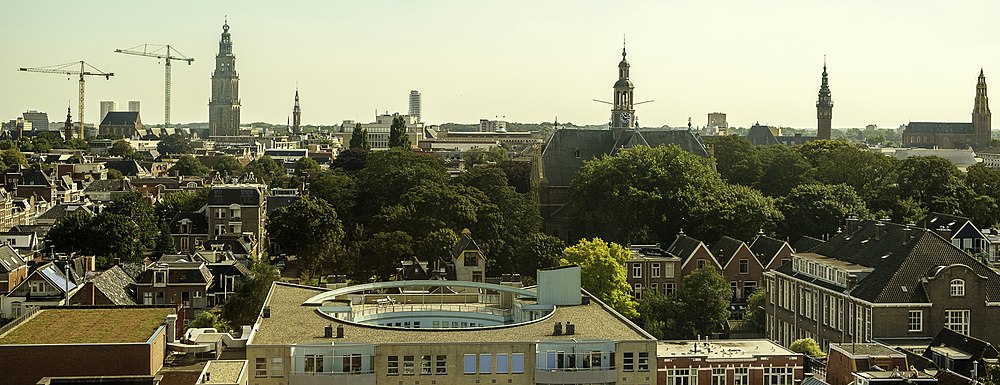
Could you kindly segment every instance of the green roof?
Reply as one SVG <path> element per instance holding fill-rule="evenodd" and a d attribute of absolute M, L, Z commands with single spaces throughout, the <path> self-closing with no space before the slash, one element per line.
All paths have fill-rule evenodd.
<path fill-rule="evenodd" d="M 27 344 L 70 344 L 137 343 L 145 343 L 158 327 L 165 322 L 166 316 L 175 311 L 170 308 L 79 308 L 77 309 L 43 309 L 7 332 L 0 336 L 0 345 Z"/>

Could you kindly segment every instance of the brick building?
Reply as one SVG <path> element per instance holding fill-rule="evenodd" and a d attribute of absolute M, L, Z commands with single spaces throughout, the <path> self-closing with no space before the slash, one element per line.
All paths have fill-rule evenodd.
<path fill-rule="evenodd" d="M 658 341 L 657 346 L 657 384 L 668 385 L 694 385 L 698 384 L 729 385 L 770 384 L 791 385 L 800 383 L 803 378 L 804 356 L 763 339 L 750 340 Z"/>
<path fill-rule="evenodd" d="M 680 285 L 681 278 L 680 272 L 681 259 L 661 249 L 659 244 L 653 245 L 629 245 L 630 258 L 626 264 L 626 276 L 629 286 L 633 288 L 633 295 L 639 299 L 645 292 L 657 292 L 665 295 L 673 293 Z"/>
<path fill-rule="evenodd" d="M 736 303 L 744 303 L 747 297 L 763 285 L 763 277 L 764 267 L 747 244 L 742 241 L 725 236 L 711 246 L 711 251 L 721 266 L 723 278 L 729 283 L 733 294 L 732 301 Z"/>
<path fill-rule="evenodd" d="M 204 262 L 175 262 L 163 263 L 154 263 L 136 279 L 136 288 L 137 302 L 146 305 L 162 305 L 167 304 L 183 306 L 182 318 L 185 326 L 200 311 L 208 307 L 207 294 L 213 283 L 214 276 Z"/>

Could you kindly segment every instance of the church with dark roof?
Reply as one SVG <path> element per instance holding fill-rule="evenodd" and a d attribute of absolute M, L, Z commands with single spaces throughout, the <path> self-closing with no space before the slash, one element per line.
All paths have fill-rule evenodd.
<path fill-rule="evenodd" d="M 939 148 L 949 149 L 979 148 L 989 147 L 991 139 L 991 114 L 989 109 L 985 76 L 981 70 L 978 80 L 971 123 L 959 122 L 912 122 L 907 125 L 903 133 L 903 145 L 908 147 Z"/>

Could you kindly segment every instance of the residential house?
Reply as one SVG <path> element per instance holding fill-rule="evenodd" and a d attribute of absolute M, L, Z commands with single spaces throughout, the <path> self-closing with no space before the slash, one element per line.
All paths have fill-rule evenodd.
<path fill-rule="evenodd" d="M 633 288 L 633 295 L 637 298 L 641 298 L 644 293 L 655 292 L 667 295 L 673 293 L 680 284 L 681 277 L 679 273 L 682 259 L 662 249 L 658 243 L 653 245 L 629 245 L 630 258 L 626 264 L 626 276 L 629 286 Z"/>
<path fill-rule="evenodd" d="M 104 271 L 100 272 L 88 278 L 81 286 L 80 290 L 76 291 L 70 298 L 69 305 L 85 305 L 89 306 L 102 305 L 125 306 L 136 305 L 135 281 L 120 265 L 116 265 Z"/>
<path fill-rule="evenodd" d="M 53 203 L 58 201 L 57 193 L 58 187 L 51 177 L 45 171 L 22 167 L 16 167 L 6 171 L 4 187 L 7 191 L 13 192 L 13 196 L 25 198 L 33 197 L 38 200 Z"/>
<path fill-rule="evenodd" d="M 26 278 L 12 289 L 0 302 L 0 312 L 4 318 L 11 319 L 16 318 L 29 311 L 45 306 L 64 305 L 67 297 L 73 295 L 78 289 L 78 279 L 70 269 L 62 269 L 52 261 L 37 268 L 28 274 Z"/>
<path fill-rule="evenodd" d="M 76 203 L 65 203 L 53 206 L 44 212 L 36 218 L 35 222 L 40 225 L 47 225 L 51 226 L 56 224 L 60 220 L 73 213 L 79 210 L 82 210 L 91 214 L 95 213 L 89 208 L 93 206 L 89 202 L 85 203 L 78 202 Z"/>
<path fill-rule="evenodd" d="M 715 384 L 719 385 L 778 384 L 792 385 L 800 383 L 804 376 L 804 358 L 802 354 L 796 353 L 765 339 L 751 339 L 749 340 L 732 340 L 658 341 L 657 346 L 657 384 L 679 385 L 684 384 Z"/>
<path fill-rule="evenodd" d="M 706 266 L 711 266 L 717 269 L 721 273 L 722 267 L 713 255 L 709 248 L 701 241 L 686 235 L 682 231 L 676 238 L 674 242 L 667 248 L 667 252 L 682 259 L 679 271 L 681 278 L 691 273 L 696 269 Z"/>
<path fill-rule="evenodd" d="M 993 322 L 1000 314 L 1000 275 L 934 232 L 926 229 L 883 222 L 866 221 L 854 230 L 837 235 L 810 251 L 794 253 L 791 262 L 765 274 L 769 294 L 766 308 L 768 337 L 786 346 L 796 339 L 810 337 L 825 347 L 832 343 L 869 342 L 875 339 L 929 339 L 944 327 L 994 343 L 1000 340 L 1000 329 L 993 327 Z"/>
<path fill-rule="evenodd" d="M 471 236 L 471 232 L 466 228 L 462 233 L 458 242 L 453 248 L 451 256 L 455 274 L 454 280 L 478 282 L 485 282 L 486 265 L 487 261 L 479 246 Z"/>
<path fill-rule="evenodd" d="M 74 182 L 81 183 L 89 183 L 90 181 L 107 179 L 107 169 L 103 163 L 60 163 L 55 165 L 56 175 L 60 177 L 65 176 L 69 176 Z"/>
<path fill-rule="evenodd" d="M 214 281 L 212 273 L 204 262 L 188 262 L 160 262 L 151 264 L 136 280 L 136 290 L 137 300 L 146 305 L 161 305 L 165 304 L 182 305 L 181 317 L 184 321 L 184 326 L 201 311 L 209 307 L 207 294 Z"/>
<path fill-rule="evenodd" d="M 169 226 L 176 250 L 181 253 L 189 253 L 194 252 L 202 248 L 202 245 L 210 239 L 208 220 L 203 210 L 198 212 L 177 213 L 169 225 Z"/>
<path fill-rule="evenodd" d="M 957 247 L 973 255 L 987 252 L 989 242 L 987 238 L 968 218 L 940 213 L 930 213 L 922 220 L 917 223 L 921 226 L 935 232 L 943 238 L 950 241 Z"/>
<path fill-rule="evenodd" d="M 933 385 L 938 383 L 938 379 L 930 374 L 917 370 L 911 366 L 906 354 L 881 344 L 875 343 L 860 343 L 840 344 L 830 344 L 826 368 L 821 373 L 822 378 L 828 385 L 849 385 L 853 384 L 882 385 Z"/>
<path fill-rule="evenodd" d="M 128 179 L 106 179 L 102 180 L 95 180 L 91 182 L 84 188 L 83 193 L 91 202 L 102 203 L 107 203 L 128 192 L 133 191 L 133 187 Z"/>
<path fill-rule="evenodd" d="M 746 243 L 734 238 L 725 236 L 711 246 L 711 251 L 721 266 L 723 278 L 729 283 L 733 294 L 732 301 L 736 303 L 745 303 L 746 299 L 759 287 L 763 286 L 763 275 L 764 267 Z"/>
<path fill-rule="evenodd" d="M 253 244 L 266 244 L 266 230 L 265 226 L 267 186 L 252 184 L 229 184 L 225 185 L 213 185 L 209 193 L 206 213 L 208 222 L 209 239 L 216 239 L 226 234 L 234 233 L 248 235 Z"/>
<path fill-rule="evenodd" d="M 765 271 L 775 269 L 790 261 L 793 251 L 792 247 L 786 242 L 781 240 L 762 235 L 758 235 L 750 245 L 750 249 L 763 267 Z"/>
<path fill-rule="evenodd" d="M 28 274 L 28 268 L 26 263 L 19 253 L 8 244 L 5 244 L 0 247 L 0 298 L 3 297 L 24 281 Z"/>
<path fill-rule="evenodd" d="M 997 364 L 1000 354 L 996 348 L 987 341 L 959 333 L 950 329 L 942 328 L 923 352 L 923 357 L 932 361 L 938 369 L 947 370 L 975 379 L 988 376 L 988 368 Z"/>
<path fill-rule="evenodd" d="M 208 306 L 216 306 L 225 303 L 226 299 L 235 292 L 238 284 L 246 277 L 250 275 L 250 270 L 241 262 L 233 259 L 229 259 L 206 264 L 213 277 L 212 283 L 208 289 Z"/>
<path fill-rule="evenodd" d="M 110 158 L 102 160 L 109 170 L 117 170 L 124 176 L 130 178 L 139 178 L 151 176 L 151 172 L 145 167 L 141 165 L 138 161 L 129 159 Z"/>
<path fill-rule="evenodd" d="M 19 224 L 0 234 L 0 239 L 9 244 L 23 256 L 27 257 L 45 249 L 47 235 L 52 226 L 50 225 L 31 225 Z"/>

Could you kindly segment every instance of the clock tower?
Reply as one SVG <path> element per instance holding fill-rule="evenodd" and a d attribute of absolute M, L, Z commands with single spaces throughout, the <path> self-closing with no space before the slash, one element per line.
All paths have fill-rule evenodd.
<path fill-rule="evenodd" d="M 618 66 L 619 77 L 614 85 L 613 90 L 614 95 L 612 112 L 610 124 L 611 129 L 617 134 L 627 129 L 637 126 L 633 102 L 634 85 L 629 79 L 629 64 L 626 59 L 626 53 L 624 43 L 623 44 L 622 59 Z"/>
<path fill-rule="evenodd" d="M 832 133 L 832 117 L 833 103 L 828 82 L 828 76 L 825 59 L 824 62 L 820 89 L 818 93 L 818 99 L 816 103 L 818 124 L 817 127 L 817 139 L 831 139 Z"/>

